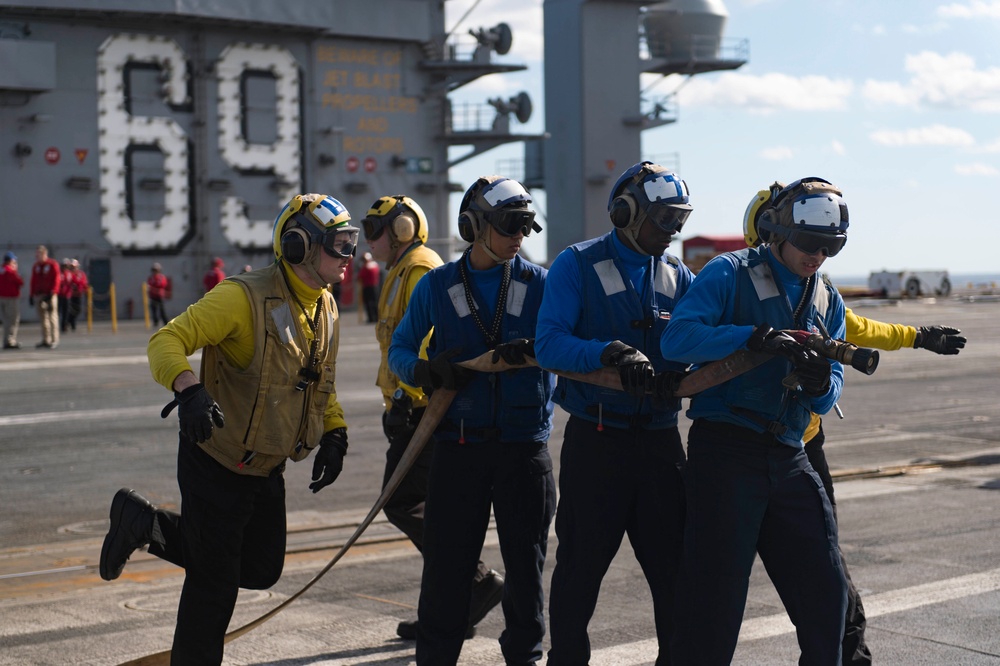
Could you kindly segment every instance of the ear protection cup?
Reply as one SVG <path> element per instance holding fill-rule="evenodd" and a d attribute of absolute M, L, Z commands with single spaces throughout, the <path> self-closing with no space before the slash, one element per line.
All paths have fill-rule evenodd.
<path fill-rule="evenodd" d="M 392 222 L 392 233 L 397 242 L 402 243 L 407 243 L 414 240 L 416 232 L 416 224 L 414 220 L 411 216 L 401 212 Z"/>
<path fill-rule="evenodd" d="M 614 227 L 623 229 L 629 226 L 634 219 L 637 212 L 635 200 L 633 196 L 628 192 L 624 192 L 615 198 L 609 211 L 610 218 Z"/>
<path fill-rule="evenodd" d="M 772 232 L 776 226 L 772 216 L 773 206 L 761 213 L 756 226 L 757 236 L 761 244 L 767 244 L 772 242 L 773 238 Z"/>
<path fill-rule="evenodd" d="M 283 258 L 290 264 L 298 265 L 304 262 L 311 249 L 311 241 L 308 234 L 301 228 L 295 227 L 284 232 L 280 239 L 280 244 Z"/>
<path fill-rule="evenodd" d="M 479 230 L 478 217 L 471 211 L 464 211 L 459 215 L 458 226 L 459 234 L 462 240 L 469 243 L 475 242 Z"/>

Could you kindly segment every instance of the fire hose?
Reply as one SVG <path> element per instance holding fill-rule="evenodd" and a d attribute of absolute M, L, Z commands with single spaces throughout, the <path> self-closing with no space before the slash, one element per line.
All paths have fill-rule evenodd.
<path fill-rule="evenodd" d="M 371 509 L 353 533 L 325 566 L 297 592 L 266 613 L 225 635 L 225 644 L 240 637 L 261 625 L 276 615 L 302 595 L 324 576 L 348 551 L 377 517 L 409 471 L 449 408 L 457 392 L 452 390 L 436 389 L 429 398 L 427 407 L 395 469 Z M 676 397 L 687 397 L 727 381 L 773 358 L 770 353 L 739 350 L 723 359 L 709 363 L 695 371 L 685 375 L 672 394 Z M 870 375 L 878 365 L 878 352 L 819 335 L 808 335 L 799 343 L 826 357 L 851 366 Z M 501 359 L 494 363 L 492 350 L 458 364 L 464 367 L 481 372 L 499 372 L 537 366 L 535 359 L 528 357 L 526 365 L 512 365 Z M 621 381 L 616 368 L 606 367 L 588 373 L 556 372 L 559 376 L 622 391 Z M 166 650 L 125 662 L 119 666 L 167 666 L 170 661 L 170 650 Z"/>

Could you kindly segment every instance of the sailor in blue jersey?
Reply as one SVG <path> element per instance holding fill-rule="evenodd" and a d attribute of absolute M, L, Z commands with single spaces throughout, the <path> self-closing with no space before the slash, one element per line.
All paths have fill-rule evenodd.
<path fill-rule="evenodd" d="M 556 526 L 558 545 L 550 593 L 550 666 L 589 664 L 591 653 L 587 628 L 596 606 L 602 580 L 626 533 L 651 590 L 660 651 L 656 665 L 668 664 L 674 579 L 679 560 L 684 507 L 680 469 L 685 457 L 676 422 L 680 404 L 671 391 L 687 364 L 666 361 L 659 352 L 659 340 L 677 300 L 686 292 L 693 274 L 666 249 L 691 212 L 686 184 L 667 168 L 644 161 L 626 170 L 609 193 L 609 212 L 614 229 L 603 236 L 574 245 L 559 254 L 552 265 L 538 321 L 536 349 L 538 363 L 549 370 L 585 373 L 607 366 L 617 367 L 624 390 L 610 390 L 580 381 L 559 378 L 554 400 L 570 414 L 562 446 Z"/>
<path fill-rule="evenodd" d="M 537 312 L 540 307 L 547 271 L 517 256 L 524 236 L 540 229 L 529 206 L 530 196 L 520 183 L 497 175 L 479 178 L 466 193 L 460 206 L 459 233 L 470 245 L 461 258 L 430 271 L 416 284 L 407 311 L 392 337 L 388 358 L 392 371 L 408 385 L 459 391 L 435 434 L 425 511 L 423 554 L 424 564 L 418 612 L 416 659 L 418 665 L 448 666 L 457 662 L 467 629 L 472 582 L 493 508 L 506 578 L 502 603 L 506 626 L 499 640 L 506 664 L 529 665 L 540 660 L 545 629 L 542 571 L 546 554 L 548 530 L 555 508 L 555 486 L 547 443 L 552 427 L 554 377 L 536 366 L 505 373 L 476 373 L 455 364 L 495 349 L 494 358 L 522 364 L 533 352 Z M 422 342 L 433 327 L 425 361 L 418 357 Z"/>
<path fill-rule="evenodd" d="M 811 178 L 793 182 L 776 194 L 772 206 L 761 215 L 757 227 L 766 246 L 721 255 L 709 262 L 679 303 L 660 343 L 664 357 L 697 364 L 722 358 L 741 348 L 776 353 L 771 361 L 693 397 L 687 414 L 693 421 L 688 440 L 688 461 L 685 470 L 687 509 L 672 654 L 675 664 L 729 665 L 736 647 L 755 553 L 759 555 L 797 631 L 802 664 L 839 666 L 847 586 L 840 562 L 835 519 L 823 485 L 803 451 L 802 435 L 812 412 L 823 414 L 834 406 L 842 390 L 842 366 L 789 342 L 789 331 L 820 332 L 822 323 L 834 338 L 844 339 L 846 310 L 839 294 L 816 274 L 827 257 L 837 254 L 846 242 L 848 215 L 840 191 L 823 179 Z"/>

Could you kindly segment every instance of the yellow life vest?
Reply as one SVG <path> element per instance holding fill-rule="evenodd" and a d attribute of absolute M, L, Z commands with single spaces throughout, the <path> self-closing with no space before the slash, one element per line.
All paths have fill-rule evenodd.
<path fill-rule="evenodd" d="M 301 460 L 318 444 L 324 430 L 324 412 L 335 387 L 335 363 L 339 339 L 338 309 L 332 296 L 326 289 L 322 293 L 315 335 L 317 340 L 314 369 L 319 379 L 306 382 L 298 371 L 309 366 L 313 334 L 302 325 L 296 302 L 278 266 L 231 277 L 245 289 L 249 300 L 254 328 L 254 352 L 250 364 L 244 370 L 231 365 L 216 346 L 204 348 L 200 380 L 221 407 L 226 419 L 225 427 L 215 429 L 211 438 L 200 445 L 212 457 L 230 470 L 242 474 L 266 476 L 286 459 Z"/>
<path fill-rule="evenodd" d="M 443 261 L 434 250 L 420 244 L 410 248 L 388 272 L 381 293 L 378 306 L 379 320 L 376 326 L 376 336 L 381 350 L 381 359 L 376 382 L 383 394 L 386 409 L 390 408 L 392 395 L 401 384 L 400 380 L 389 368 L 387 357 L 393 333 L 405 313 L 412 287 L 409 282 L 411 272 L 418 267 L 425 268 L 424 272 L 442 265 Z M 427 399 L 419 389 L 407 386 L 407 391 L 413 399 L 413 407 L 426 407 Z"/>

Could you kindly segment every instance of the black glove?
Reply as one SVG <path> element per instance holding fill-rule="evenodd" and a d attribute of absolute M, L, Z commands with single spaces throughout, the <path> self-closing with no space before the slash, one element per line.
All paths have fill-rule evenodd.
<path fill-rule="evenodd" d="M 413 373 L 416 384 L 426 389 L 437 389 L 441 388 L 458 391 L 465 387 L 473 377 L 475 371 L 451 363 L 450 359 L 461 353 L 461 349 L 451 349 L 443 352 L 430 361 L 419 359 L 414 367 Z"/>
<path fill-rule="evenodd" d="M 755 327 L 746 343 L 747 348 L 751 351 L 785 355 L 788 349 L 790 343 L 795 343 L 795 340 L 786 331 L 780 330 L 775 330 L 766 323 Z"/>
<path fill-rule="evenodd" d="M 519 338 L 506 343 L 501 343 L 495 347 L 492 357 L 492 363 L 496 364 L 501 359 L 512 365 L 524 365 L 527 357 L 535 358 L 534 345 L 534 339 Z"/>
<path fill-rule="evenodd" d="M 389 410 L 384 413 L 382 422 L 384 433 L 389 440 L 400 438 L 412 433 L 415 427 L 410 424 L 412 413 L 412 397 L 399 387 L 392 398 Z"/>
<path fill-rule="evenodd" d="M 913 348 L 924 348 L 941 355 L 957 355 L 965 345 L 967 338 L 958 334 L 962 331 L 951 327 L 939 326 L 919 327 Z"/>
<path fill-rule="evenodd" d="M 652 366 L 648 358 L 640 351 L 616 339 L 608 345 L 601 354 L 600 361 L 604 366 L 617 368 L 622 385 L 624 391 L 635 397 L 644 397 L 647 391 L 653 388 L 655 378 Z"/>
<path fill-rule="evenodd" d="M 682 380 L 687 376 L 687 372 L 675 371 L 665 371 L 656 374 L 653 387 L 652 396 L 652 402 L 654 409 L 667 409 L 676 398 L 676 393 Z"/>
<path fill-rule="evenodd" d="M 832 367 L 829 361 L 813 350 L 804 350 L 807 351 L 793 362 L 795 368 L 794 372 L 803 391 L 807 396 L 816 397 L 824 395 L 829 391 L 831 384 L 831 375 Z"/>
<path fill-rule="evenodd" d="M 29 295 L 29 306 L 34 306 L 34 297 L 33 295 Z"/>
<path fill-rule="evenodd" d="M 54 293 L 51 293 L 46 296 L 45 296 L 43 300 L 48 304 L 51 306 L 53 302 Z"/>
<path fill-rule="evenodd" d="M 213 425 L 220 428 L 224 427 L 224 416 L 220 407 L 208 393 L 203 384 L 199 383 L 189 387 L 178 393 L 174 393 L 174 400 L 167 404 L 161 412 L 161 417 L 166 418 L 176 405 L 178 407 L 179 427 L 185 437 L 197 442 L 203 442 L 210 438 L 213 430 Z"/>
<path fill-rule="evenodd" d="M 321 438 L 318 449 L 315 454 L 311 483 L 308 488 L 314 493 L 331 484 L 337 479 L 343 468 L 343 462 L 348 448 L 347 431 L 343 426 L 327 432 Z"/>

